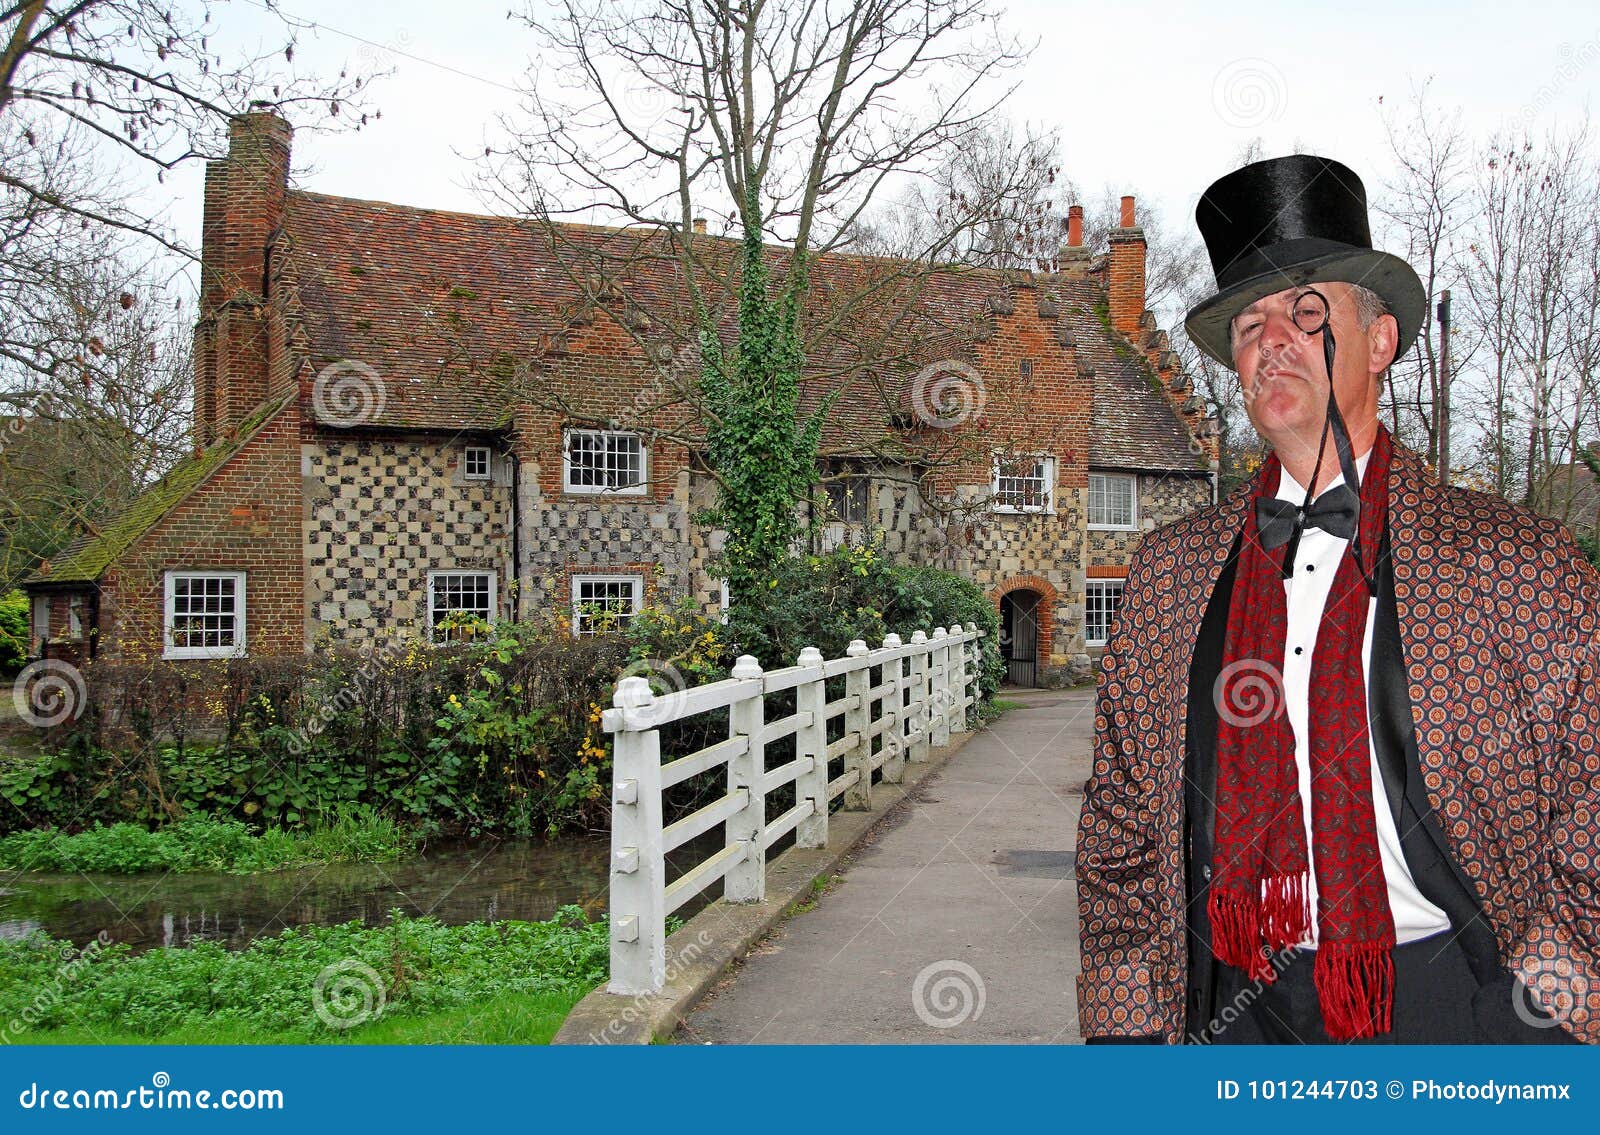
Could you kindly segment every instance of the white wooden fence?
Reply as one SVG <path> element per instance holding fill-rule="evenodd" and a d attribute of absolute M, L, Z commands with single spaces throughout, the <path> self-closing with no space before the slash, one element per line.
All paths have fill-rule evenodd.
<path fill-rule="evenodd" d="M 892 633 L 877 650 L 853 640 L 842 659 L 824 660 L 816 647 L 804 648 L 795 666 L 764 673 L 754 656 L 740 656 L 729 679 L 656 697 L 644 676 L 623 677 L 601 722 L 614 736 L 612 850 L 610 877 L 610 993 L 658 993 L 665 980 L 665 918 L 683 903 L 721 878 L 727 901 L 755 902 L 764 898 L 766 852 L 791 830 L 799 847 L 826 846 L 830 802 L 842 794 L 846 810 L 871 810 L 873 770 L 890 784 L 902 780 L 905 762 L 926 760 L 930 747 L 948 745 L 952 734 L 966 731 L 966 711 L 976 702 L 982 632 L 970 621 L 966 626 L 915 632 L 908 644 Z M 663 725 L 724 707 L 730 708 L 729 738 L 662 764 L 659 729 Z M 727 793 L 664 827 L 662 792 L 691 776 L 727 766 Z M 725 826 L 724 846 L 666 884 L 665 855 L 720 824 Z M 765 695 L 796 689 L 796 712 L 774 722 L 765 720 Z M 796 804 L 770 822 L 766 818 L 766 795 L 792 782 Z M 765 767 L 766 746 L 794 735 L 796 757 L 773 770 Z M 825 680 L 845 674 L 845 693 L 836 701 L 826 702 Z M 842 713 L 844 735 L 830 744 L 826 739 L 828 721 Z M 829 760 L 844 757 L 842 775 L 828 779 Z M 868 686 L 873 667 L 882 667 L 880 684 Z"/>

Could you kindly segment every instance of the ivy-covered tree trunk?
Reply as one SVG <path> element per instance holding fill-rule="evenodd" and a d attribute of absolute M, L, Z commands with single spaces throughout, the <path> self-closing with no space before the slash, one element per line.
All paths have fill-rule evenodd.
<path fill-rule="evenodd" d="M 800 384 L 804 358 L 799 321 L 807 286 L 805 253 L 796 249 L 788 278 L 772 295 L 765 257 L 758 190 L 753 185 L 744 200 L 742 254 L 737 338 L 731 349 L 725 349 L 709 316 L 703 316 L 700 332 L 702 353 L 701 391 L 712 414 L 708 428 L 708 456 L 719 476 L 718 500 L 708 519 L 728 532 L 723 561 L 735 627 L 758 628 L 776 575 L 773 569 L 789 554 L 804 528 L 796 512 L 817 479 L 817 459 L 821 426 L 838 393 L 832 391 L 803 425 L 798 420 Z M 762 658 L 766 666 L 784 665 L 790 660 Z"/>

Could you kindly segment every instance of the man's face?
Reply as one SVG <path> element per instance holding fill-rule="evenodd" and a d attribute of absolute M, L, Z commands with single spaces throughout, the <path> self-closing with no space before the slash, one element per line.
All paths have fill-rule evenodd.
<path fill-rule="evenodd" d="M 1361 329 L 1349 284 L 1334 281 L 1287 288 L 1258 300 L 1235 317 L 1231 325 L 1232 350 L 1248 416 L 1258 433 L 1278 449 L 1316 449 L 1324 423 L 1329 388 L 1321 333 L 1305 334 L 1295 324 L 1292 312 L 1310 287 L 1323 294 L 1329 305 L 1328 325 L 1336 341 L 1333 381 L 1339 407 L 1353 436 L 1360 436 L 1369 423 L 1376 421 L 1378 408 L 1377 376 L 1388 366 L 1395 346 L 1396 324 L 1391 317 L 1376 318 L 1366 330 Z"/>

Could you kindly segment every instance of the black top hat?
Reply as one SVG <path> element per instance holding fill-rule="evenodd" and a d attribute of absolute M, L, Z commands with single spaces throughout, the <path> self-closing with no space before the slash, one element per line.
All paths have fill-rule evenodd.
<path fill-rule="evenodd" d="M 1252 163 L 1218 179 L 1202 194 L 1195 215 L 1210 256 L 1219 292 L 1192 309 L 1185 320 L 1189 337 L 1202 351 L 1231 368 L 1230 320 L 1255 300 L 1286 288 L 1324 281 L 1341 281 L 1366 287 L 1383 297 L 1400 325 L 1395 358 L 1410 347 L 1428 311 L 1426 292 L 1412 267 L 1400 257 L 1372 249 L 1364 185 L 1353 171 L 1335 160 L 1309 155 L 1295 155 Z"/>

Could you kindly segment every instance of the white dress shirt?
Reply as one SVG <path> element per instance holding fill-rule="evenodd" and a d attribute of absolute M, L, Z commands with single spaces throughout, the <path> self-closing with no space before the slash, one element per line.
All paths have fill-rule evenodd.
<path fill-rule="evenodd" d="M 1312 865 L 1308 889 L 1312 921 L 1310 934 L 1300 945 L 1314 947 L 1317 939 L 1317 894 L 1311 821 L 1311 788 L 1308 735 L 1308 699 L 1312 658 L 1324 607 L 1349 542 L 1318 528 L 1306 528 L 1298 545 L 1292 578 L 1284 581 L 1287 605 L 1287 623 L 1283 675 L 1287 711 L 1295 739 L 1295 756 L 1308 857 Z M 1448 916 L 1417 889 L 1405 860 L 1393 816 L 1386 798 L 1368 714 L 1371 789 L 1379 851 L 1398 943 L 1419 939 L 1449 927 Z M 1369 688 L 1376 598 L 1370 598 L 1362 651 L 1362 687 Z M 1304 501 L 1306 489 L 1283 469 L 1276 497 L 1298 504 Z M 1371 449 L 1356 460 L 1358 476 L 1364 476 Z M 1344 482 L 1342 472 L 1338 472 L 1319 493 Z M 1282 547 L 1270 553 L 1281 563 Z"/>

